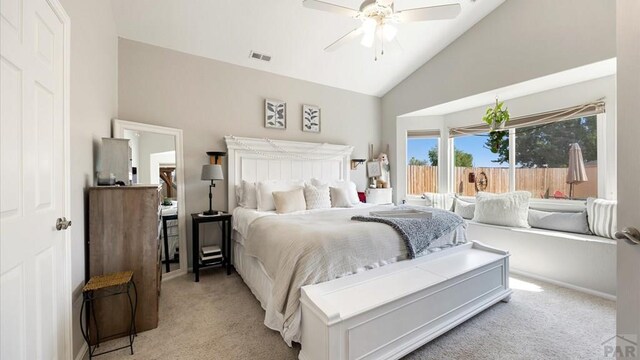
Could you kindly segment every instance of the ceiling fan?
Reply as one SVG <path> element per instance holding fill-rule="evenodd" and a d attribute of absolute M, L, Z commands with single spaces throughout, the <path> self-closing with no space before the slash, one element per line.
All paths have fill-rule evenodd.
<path fill-rule="evenodd" d="M 309 8 L 348 16 L 361 21 L 361 26 L 344 35 L 324 49 L 329 52 L 333 51 L 362 35 L 361 42 L 362 46 L 371 47 L 376 46 L 376 61 L 378 50 L 376 44 L 380 43 L 380 54 L 384 55 L 384 42 L 393 42 L 398 30 L 393 24 L 434 20 L 451 19 L 456 18 L 462 9 L 459 3 L 454 4 L 431 6 L 395 11 L 394 6 L 394 0 L 364 0 L 358 10 L 334 4 L 320 0 L 303 0 L 303 6 Z"/>

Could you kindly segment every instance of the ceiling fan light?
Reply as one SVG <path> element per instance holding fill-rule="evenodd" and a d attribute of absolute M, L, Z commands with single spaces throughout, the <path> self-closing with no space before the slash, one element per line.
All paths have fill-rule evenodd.
<path fill-rule="evenodd" d="M 371 48 L 373 45 L 375 37 L 375 32 L 365 32 L 363 36 L 360 44 L 366 47 Z"/>
<path fill-rule="evenodd" d="M 377 21 L 372 18 L 368 18 L 363 21 L 362 27 L 365 34 L 374 34 L 377 26 Z"/>
<path fill-rule="evenodd" d="M 385 24 L 382 30 L 384 39 L 388 42 L 394 41 L 393 40 L 397 34 L 398 31 L 397 28 L 392 25 L 388 24 Z"/>

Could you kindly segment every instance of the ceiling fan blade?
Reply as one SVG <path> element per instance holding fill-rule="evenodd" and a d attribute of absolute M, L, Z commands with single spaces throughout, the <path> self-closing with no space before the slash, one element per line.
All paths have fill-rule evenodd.
<path fill-rule="evenodd" d="M 350 17 L 354 17 L 358 14 L 357 10 L 329 3 L 324 1 L 318 0 L 303 0 L 303 6 L 307 8 L 324 11 L 330 12 L 341 15 L 345 15 Z"/>
<path fill-rule="evenodd" d="M 424 21 L 435 20 L 452 19 L 458 16 L 461 11 L 461 7 L 460 4 L 452 4 L 446 5 L 409 9 L 396 13 L 401 22 L 409 22 Z"/>
<path fill-rule="evenodd" d="M 325 48 L 324 51 L 330 52 L 334 51 L 349 42 L 355 39 L 363 33 L 363 31 L 362 27 L 359 27 L 346 34 Z"/>

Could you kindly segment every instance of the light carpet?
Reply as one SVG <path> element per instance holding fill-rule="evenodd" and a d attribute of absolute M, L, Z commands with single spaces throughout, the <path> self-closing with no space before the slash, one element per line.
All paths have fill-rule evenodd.
<path fill-rule="evenodd" d="M 513 276 L 510 282 L 514 292 L 510 303 L 499 303 L 408 355 L 407 359 L 603 359 L 602 342 L 615 334 L 615 303 L 610 301 L 528 278 Z M 227 277 L 221 269 L 210 269 L 201 272 L 200 283 L 193 282 L 193 275 L 189 274 L 163 283 L 160 301 L 160 327 L 139 334 L 134 345 L 135 353 L 132 357 L 126 349 L 97 358 L 106 359 L 297 359 L 299 345 L 289 349 L 277 332 L 267 329 L 263 324 L 264 312 L 237 272 Z M 120 339 L 104 344 L 100 351 L 121 345 L 124 340 Z"/>

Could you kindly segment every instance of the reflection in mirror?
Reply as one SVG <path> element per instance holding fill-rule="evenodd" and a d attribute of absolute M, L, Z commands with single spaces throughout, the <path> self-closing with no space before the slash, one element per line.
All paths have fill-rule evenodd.
<path fill-rule="evenodd" d="M 178 217 L 178 202 L 177 195 L 178 191 L 176 179 L 176 140 L 174 135 L 164 134 L 151 132 L 125 129 L 123 138 L 129 139 L 131 168 L 130 179 L 132 184 L 157 184 L 161 186 L 162 207 L 161 205 L 162 227 L 160 233 L 162 264 L 163 274 L 180 269 L 180 235 Z"/>

